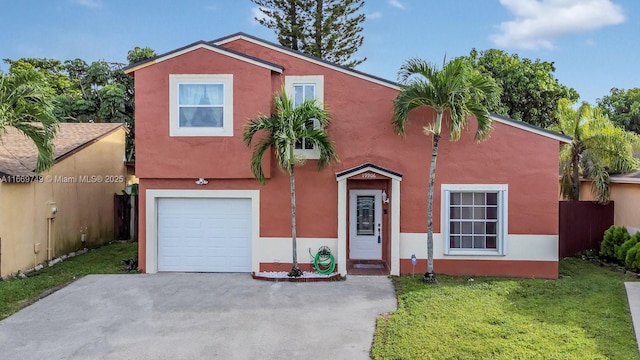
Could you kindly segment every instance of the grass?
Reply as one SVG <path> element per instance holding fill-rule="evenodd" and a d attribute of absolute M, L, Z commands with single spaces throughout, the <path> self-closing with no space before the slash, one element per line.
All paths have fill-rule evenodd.
<path fill-rule="evenodd" d="M 576 259 L 565 259 L 560 261 L 560 276 L 558 280 L 528 279 L 476 278 L 472 282 L 465 278 L 440 275 L 436 285 L 423 284 L 420 277 L 405 276 L 394 279 L 398 300 L 398 311 L 378 319 L 371 356 L 378 359 L 640 359 L 623 282 L 635 280 L 631 277 Z"/>
<path fill-rule="evenodd" d="M 46 292 L 57 289 L 80 277 L 90 274 L 112 274 L 125 273 L 121 260 L 137 257 L 137 243 L 114 243 L 66 260 L 55 265 L 30 274 L 25 278 L 16 278 L 0 282 L 0 320 L 9 316 L 38 299 Z"/>

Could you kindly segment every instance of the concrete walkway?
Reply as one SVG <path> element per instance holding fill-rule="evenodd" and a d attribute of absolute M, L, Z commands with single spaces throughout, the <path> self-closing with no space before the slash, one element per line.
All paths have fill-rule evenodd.
<path fill-rule="evenodd" d="M 628 298 L 628 301 L 632 318 L 633 325 L 639 350 L 640 352 L 640 282 L 625 282 L 625 286 Z"/>
<path fill-rule="evenodd" d="M 379 315 L 397 309 L 395 295 L 391 282 L 387 277 L 349 276 L 346 281 L 309 283 L 279 283 L 254 280 L 247 274 L 166 274 L 91 275 L 77 281 L 0 322 L 0 359 L 292 359 L 322 358 L 333 359 L 368 359 L 376 319 Z"/>

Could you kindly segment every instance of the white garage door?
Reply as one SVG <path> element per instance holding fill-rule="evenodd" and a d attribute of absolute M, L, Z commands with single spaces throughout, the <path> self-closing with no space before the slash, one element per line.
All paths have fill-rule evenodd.
<path fill-rule="evenodd" d="M 251 199 L 223 198 L 160 198 L 158 202 L 158 271 L 203 272 L 251 272 Z"/>

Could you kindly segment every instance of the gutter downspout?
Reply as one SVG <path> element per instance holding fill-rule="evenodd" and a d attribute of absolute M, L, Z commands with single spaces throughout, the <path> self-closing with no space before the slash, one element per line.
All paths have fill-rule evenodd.
<path fill-rule="evenodd" d="M 52 253 L 51 244 L 51 228 L 52 218 L 48 218 L 47 229 L 47 261 L 50 261 L 51 259 L 51 251 Z"/>

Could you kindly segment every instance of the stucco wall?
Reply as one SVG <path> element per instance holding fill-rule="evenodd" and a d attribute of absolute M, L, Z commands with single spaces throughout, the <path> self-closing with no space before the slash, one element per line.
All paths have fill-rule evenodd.
<path fill-rule="evenodd" d="M 431 139 L 423 134 L 422 127 L 434 119 L 434 112 L 425 109 L 412 113 L 405 137 L 396 135 L 391 123 L 393 100 L 397 94 L 397 89 L 343 73 L 241 40 L 224 45 L 234 50 L 284 66 L 284 73 L 280 74 L 202 49 L 136 71 L 136 101 L 138 173 L 141 188 L 140 231 L 141 247 L 140 254 L 144 254 L 145 189 L 260 189 L 260 237 L 284 238 L 290 236 L 290 220 L 289 177 L 278 169 L 274 161 L 264 163 L 271 173 L 266 185 L 261 185 L 251 178 L 249 170 L 250 151 L 239 142 L 243 126 L 248 118 L 269 112 L 272 96 L 279 91 L 286 75 L 324 75 L 324 103 L 333 118 L 328 130 L 341 160 L 318 172 L 312 159 L 296 170 L 298 234 L 301 238 L 337 238 L 337 194 L 336 173 L 366 163 L 372 163 L 403 175 L 401 188 L 400 229 L 401 233 L 426 233 L 426 201 Z M 558 141 L 495 121 L 493 134 L 486 142 L 476 143 L 473 138 L 475 125 L 470 125 L 458 142 L 450 142 L 445 134 L 440 143 L 435 196 L 434 231 L 440 233 L 440 190 L 442 184 L 509 184 L 509 234 L 558 236 Z M 201 73 L 234 73 L 234 138 L 169 138 L 168 78 L 170 73 Z M 208 185 L 198 186 L 193 183 L 198 176 L 209 179 Z M 449 131 L 445 123 L 443 135 Z"/>
<path fill-rule="evenodd" d="M 204 49 L 199 49 L 180 56 L 137 71 L 135 75 L 136 129 L 136 177 L 141 178 L 251 178 L 249 167 L 250 153 L 242 143 L 242 132 L 247 119 L 260 114 L 270 114 L 272 99 L 270 70 L 263 68 Z M 169 137 L 169 74 L 233 74 L 234 137 Z"/>
<path fill-rule="evenodd" d="M 610 200 L 614 202 L 614 225 L 627 227 L 631 230 L 636 230 L 640 231 L 640 184 L 610 182 Z M 580 200 L 594 200 L 591 190 L 591 182 L 587 181 L 582 181 L 580 189 Z"/>
<path fill-rule="evenodd" d="M 1 242 L 0 276 L 4 276 L 19 270 L 28 269 L 47 260 L 49 221 L 47 217 L 50 202 L 55 202 L 59 210 L 51 224 L 52 237 L 50 256 L 55 257 L 79 249 L 81 245 L 80 227 L 86 227 L 87 246 L 93 246 L 113 240 L 114 222 L 113 195 L 122 191 L 125 185 L 125 167 L 123 162 L 125 137 L 124 129 L 119 129 L 100 140 L 57 162 L 51 170 L 42 174 L 43 178 L 42 182 L 25 184 L 7 183 L 0 184 L 0 234 Z"/>

